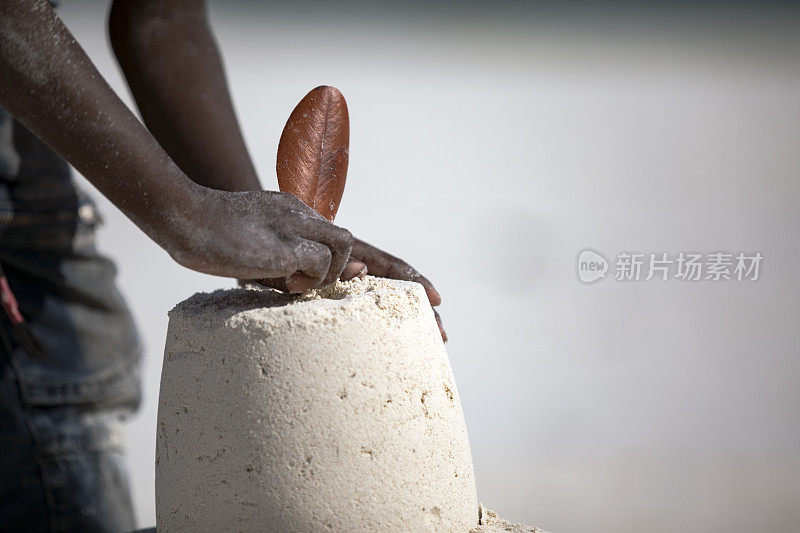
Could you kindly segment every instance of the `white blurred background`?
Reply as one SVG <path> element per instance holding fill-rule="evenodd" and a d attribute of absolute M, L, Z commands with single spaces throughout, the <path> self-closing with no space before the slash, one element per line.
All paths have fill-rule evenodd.
<path fill-rule="evenodd" d="M 212 0 L 212 21 L 224 56 L 238 114 L 264 187 L 277 188 L 274 165 L 278 139 L 288 114 L 309 89 L 321 84 L 336 85 L 348 99 L 351 119 L 351 157 L 348 184 L 337 222 L 362 238 L 404 258 L 433 280 L 445 299 L 441 311 L 451 340 L 448 345 L 470 433 L 480 500 L 505 518 L 558 532 L 800 531 L 800 286 L 798 280 L 800 212 L 800 19 L 797 12 L 770 5 L 665 3 L 646 8 L 574 6 L 569 9 L 521 3 L 389 4 L 358 2 L 274 5 Z M 154 525 L 154 456 L 158 386 L 168 309 L 195 292 L 233 285 L 228 281 L 183 270 L 105 200 L 100 201 L 107 221 L 99 236 L 102 249 L 117 260 L 120 284 L 136 316 L 146 345 L 144 406 L 127 431 L 139 525 Z M 760 251 L 765 258 L 757 282 L 620 282 L 610 279 L 584 286 L 575 277 L 575 256 L 589 246 L 613 258 L 618 252 Z M 64 0 L 59 13 L 114 88 L 131 103 L 105 40 L 106 2 Z"/>

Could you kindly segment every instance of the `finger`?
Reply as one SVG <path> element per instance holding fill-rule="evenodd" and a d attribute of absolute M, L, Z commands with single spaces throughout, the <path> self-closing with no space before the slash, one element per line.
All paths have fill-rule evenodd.
<path fill-rule="evenodd" d="M 448 343 L 448 337 L 443 327 L 443 324 L 440 316 L 436 309 L 433 309 L 435 318 L 441 335 L 444 343 Z"/>
<path fill-rule="evenodd" d="M 319 280 L 305 275 L 297 271 L 286 279 L 285 286 L 288 293 L 295 294 L 301 293 L 314 287 L 319 285 Z"/>
<path fill-rule="evenodd" d="M 309 277 L 299 272 L 297 272 L 285 278 L 266 278 L 255 281 L 257 284 L 274 289 L 293 294 L 301 293 L 318 285 L 318 280 Z"/>
<path fill-rule="evenodd" d="M 301 287 L 310 288 L 320 284 L 326 276 L 328 272 L 332 258 L 331 250 L 325 245 L 306 239 L 301 239 L 294 247 L 294 254 L 296 262 L 296 271 L 291 274 L 287 280 L 287 288 L 292 292 L 292 288 L 299 288 Z M 290 284 L 291 279 L 294 279 L 294 283 Z M 314 282 L 309 286 L 307 285 L 311 282 Z"/>
<path fill-rule="evenodd" d="M 412 267 L 403 261 L 393 257 L 393 261 L 390 262 L 385 276 L 394 279 L 405 280 L 420 283 L 424 288 L 429 301 L 432 306 L 437 306 L 441 304 L 442 300 L 440 295 L 431 282 Z"/>
<path fill-rule="evenodd" d="M 330 251 L 331 259 L 327 274 L 322 281 L 322 284 L 332 283 L 341 275 L 349 258 L 353 242 L 353 238 L 349 231 L 334 225 L 326 221 L 313 218 L 307 218 L 301 233 L 304 238 L 326 245 Z"/>
<path fill-rule="evenodd" d="M 431 282 L 407 263 L 400 259 L 360 240 L 355 238 L 352 250 L 352 256 L 368 265 L 370 275 L 417 282 L 422 285 L 432 306 L 437 306 L 441 304 L 442 298 Z"/>
<path fill-rule="evenodd" d="M 347 281 L 356 277 L 363 278 L 367 273 L 367 265 L 360 261 L 351 258 L 346 265 L 340 277 L 341 281 Z"/>
<path fill-rule="evenodd" d="M 300 273 L 296 273 L 286 278 L 268 278 L 257 280 L 239 280 L 241 286 L 255 283 L 286 292 L 296 293 L 305 291 L 313 287 L 317 284 L 316 280 Z M 350 260 L 343 271 L 341 277 L 341 281 L 347 281 L 356 277 L 363 278 L 366 274 L 368 270 L 366 265 L 359 261 L 355 260 Z"/>
<path fill-rule="evenodd" d="M 415 281 L 421 284 L 425 290 L 430 303 L 433 306 L 437 306 L 441 304 L 442 300 L 440 295 L 431 282 L 426 278 L 417 272 L 412 268 L 416 274 L 416 278 L 410 281 Z"/>
<path fill-rule="evenodd" d="M 299 293 L 319 285 L 328 270 L 331 256 L 330 251 L 325 245 L 302 238 L 294 247 L 292 251 L 293 259 L 292 263 L 295 270 L 287 277 L 264 278 L 257 280 L 258 284 L 294 294 Z"/>

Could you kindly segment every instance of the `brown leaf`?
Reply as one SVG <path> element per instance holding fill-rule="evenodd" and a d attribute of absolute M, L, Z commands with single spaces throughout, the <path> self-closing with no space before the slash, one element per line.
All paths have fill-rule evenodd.
<path fill-rule="evenodd" d="M 276 168 L 280 190 L 294 195 L 333 223 L 343 193 L 348 165 L 349 123 L 348 111 L 344 97 L 335 87 L 321 86 L 309 92 L 296 107 L 288 119 L 280 140 Z"/>

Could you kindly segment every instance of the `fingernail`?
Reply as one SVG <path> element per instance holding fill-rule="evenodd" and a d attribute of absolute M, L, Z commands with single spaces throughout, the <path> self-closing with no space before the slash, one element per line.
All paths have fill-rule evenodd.
<path fill-rule="evenodd" d="M 350 260 L 346 265 L 340 277 L 341 281 L 347 281 L 352 279 L 356 277 L 362 278 L 366 274 L 367 268 L 366 264 L 360 261 Z"/>
<path fill-rule="evenodd" d="M 289 293 L 294 294 L 298 294 L 303 292 L 314 286 L 315 280 L 301 273 L 297 272 L 286 278 L 286 287 Z"/>
<path fill-rule="evenodd" d="M 288 292 L 294 294 L 298 293 L 303 292 L 302 289 L 298 288 L 299 280 L 297 280 L 294 273 L 286 278 L 286 287 Z"/>

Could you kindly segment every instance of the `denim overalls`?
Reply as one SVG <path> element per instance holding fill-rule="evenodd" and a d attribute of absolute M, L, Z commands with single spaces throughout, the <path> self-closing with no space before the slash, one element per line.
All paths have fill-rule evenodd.
<path fill-rule="evenodd" d="M 128 309 L 114 283 L 116 271 L 112 262 L 96 252 L 94 233 L 100 221 L 92 201 L 73 184 L 68 164 L 0 107 L 0 261 L 21 312 L 38 341 L 45 346 L 50 355 L 42 359 L 31 359 L 16 341 L 9 319 L 0 310 L 0 531 L 126 531 L 135 527 L 123 452 L 121 421 L 137 409 L 140 401 L 140 341 Z"/>

